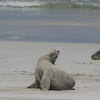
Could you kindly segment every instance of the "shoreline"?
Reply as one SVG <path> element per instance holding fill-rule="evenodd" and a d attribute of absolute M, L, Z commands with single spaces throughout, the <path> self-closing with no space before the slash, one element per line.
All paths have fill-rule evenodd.
<path fill-rule="evenodd" d="M 2 42 L 15 43 L 31 43 L 35 44 L 36 43 L 41 44 L 39 43 L 44 44 L 81 44 L 86 45 L 84 44 L 89 45 L 87 44 L 92 45 L 100 45 L 100 43 L 94 43 L 90 42 L 92 43 L 88 42 L 66 42 L 56 41 L 58 42 L 52 41 L 54 42 L 50 41 L 25 41 L 21 40 L 23 41 L 19 40 L 21 41 L 17 40 L 19 41 L 13 40 L 0 40 L 0 42 L 4 43 Z"/>

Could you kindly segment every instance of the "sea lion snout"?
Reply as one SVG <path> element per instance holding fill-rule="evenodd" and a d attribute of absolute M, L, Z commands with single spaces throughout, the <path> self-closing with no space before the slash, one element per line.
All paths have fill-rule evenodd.
<path fill-rule="evenodd" d="M 59 53 L 60 53 L 60 51 L 56 51 Z"/>

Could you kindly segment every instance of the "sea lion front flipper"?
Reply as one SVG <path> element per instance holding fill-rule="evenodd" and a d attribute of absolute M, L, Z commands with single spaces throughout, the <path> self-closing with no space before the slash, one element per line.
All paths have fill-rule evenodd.
<path fill-rule="evenodd" d="M 47 72 L 44 72 L 40 83 L 40 89 L 44 91 L 49 91 L 50 87 L 50 79 L 47 74 Z"/>

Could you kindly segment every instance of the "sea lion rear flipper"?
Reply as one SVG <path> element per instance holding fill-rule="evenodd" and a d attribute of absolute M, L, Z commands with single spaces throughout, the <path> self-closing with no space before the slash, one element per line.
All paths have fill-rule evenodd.
<path fill-rule="evenodd" d="M 38 85 L 36 81 L 34 83 L 27 87 L 28 88 L 38 88 Z"/>

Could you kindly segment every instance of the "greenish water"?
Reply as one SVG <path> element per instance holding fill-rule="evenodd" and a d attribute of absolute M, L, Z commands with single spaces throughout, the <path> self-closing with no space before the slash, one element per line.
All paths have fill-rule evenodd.
<path fill-rule="evenodd" d="M 32 8 L 37 7 L 42 8 L 40 7 L 46 8 L 44 7 L 49 8 L 53 8 L 51 7 L 58 8 L 87 8 L 96 9 L 100 9 L 100 0 L 0 0 L 0 7 L 7 7 L 5 8 L 10 7 L 16 8 L 14 7 L 19 8 L 26 8 L 24 7 L 28 8 Z"/>

